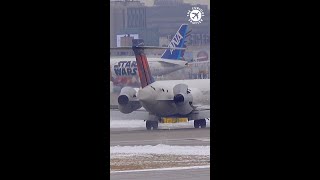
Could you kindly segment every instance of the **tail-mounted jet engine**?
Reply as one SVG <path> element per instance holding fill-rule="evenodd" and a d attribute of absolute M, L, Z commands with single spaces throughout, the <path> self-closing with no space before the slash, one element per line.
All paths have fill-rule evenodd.
<path fill-rule="evenodd" d="M 138 109 L 142 107 L 138 99 L 137 98 L 137 94 L 136 90 L 130 87 L 125 87 L 123 88 L 122 88 L 119 96 L 118 97 L 118 107 L 120 111 L 121 112 L 127 114 L 133 112 L 133 111 Z"/>
<path fill-rule="evenodd" d="M 192 95 L 189 90 L 187 85 L 183 84 L 177 84 L 173 89 L 174 97 L 174 101 L 176 105 L 178 112 L 178 114 L 185 115 L 191 113 L 193 109 L 192 104 L 193 99 Z"/>

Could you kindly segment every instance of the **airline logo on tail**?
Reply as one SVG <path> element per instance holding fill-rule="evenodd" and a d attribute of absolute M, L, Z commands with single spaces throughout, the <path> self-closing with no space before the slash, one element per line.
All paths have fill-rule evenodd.
<path fill-rule="evenodd" d="M 182 24 L 179 29 L 174 36 L 168 46 L 170 48 L 174 48 L 178 47 L 182 48 L 185 47 L 185 41 L 187 34 L 187 32 L 188 24 Z M 169 49 L 168 49 L 163 53 L 164 54 L 160 57 L 164 59 L 179 60 L 183 57 L 183 54 L 185 50 Z"/>
<path fill-rule="evenodd" d="M 169 45 L 169 47 L 174 48 L 178 46 L 179 47 L 178 45 L 180 44 L 181 40 L 183 37 L 179 32 L 180 31 L 178 31 L 171 41 Z M 174 50 L 175 49 L 170 49 L 170 53 L 172 54 Z"/>

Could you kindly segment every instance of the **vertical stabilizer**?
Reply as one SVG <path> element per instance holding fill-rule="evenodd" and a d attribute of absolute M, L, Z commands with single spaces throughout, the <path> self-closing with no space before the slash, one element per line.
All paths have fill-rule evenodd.
<path fill-rule="evenodd" d="M 186 40 L 188 24 L 182 24 L 179 29 L 173 37 L 168 46 L 170 48 L 170 47 L 177 48 L 175 47 L 184 48 L 185 46 L 185 40 Z M 185 50 L 172 49 L 166 49 L 164 53 L 162 54 L 161 58 L 166 59 L 177 60 L 181 60 L 183 56 Z"/>
<path fill-rule="evenodd" d="M 145 55 L 143 47 L 144 45 L 144 41 L 141 39 L 133 39 L 132 42 L 132 48 L 134 52 L 136 59 L 139 76 L 141 84 L 142 89 L 143 88 L 150 84 L 154 82 L 154 80 L 151 74 L 149 66 L 146 55 Z"/>

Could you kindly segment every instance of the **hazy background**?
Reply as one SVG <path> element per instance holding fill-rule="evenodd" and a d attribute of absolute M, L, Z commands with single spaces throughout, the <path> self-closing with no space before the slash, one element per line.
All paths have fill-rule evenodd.
<path fill-rule="evenodd" d="M 183 0 L 183 2 L 192 4 L 194 5 L 199 4 L 208 5 L 209 10 L 210 8 L 210 0 Z M 145 3 L 146 6 L 150 6 L 154 5 L 154 0 L 141 0 L 141 2 Z"/>
<path fill-rule="evenodd" d="M 190 34 L 186 39 L 186 44 L 187 48 L 184 54 L 184 60 L 190 63 L 194 63 L 192 66 L 170 73 L 160 77 L 155 77 L 156 80 L 171 80 L 194 79 L 207 79 L 211 78 L 210 67 L 210 1 L 208 0 L 126 0 L 110 0 L 110 47 L 128 46 L 132 46 L 132 40 L 129 38 L 139 38 L 143 39 L 146 45 L 167 47 L 172 38 L 182 24 L 188 24 L 188 31 L 192 30 Z M 201 8 L 204 12 L 203 21 L 199 24 L 190 24 L 187 14 L 194 6 Z M 132 60 L 135 60 L 132 50 L 118 50 L 116 51 L 111 51 L 111 57 L 132 56 Z M 149 57 L 161 57 L 163 50 L 148 50 L 147 55 Z M 118 87 L 112 86 L 111 90 L 114 92 L 118 92 L 122 87 Z M 124 81 L 130 81 L 130 79 L 126 80 L 124 79 L 133 77 L 117 77 Z M 117 93 L 113 96 L 117 97 Z M 124 37 L 129 35 L 131 37 Z"/>

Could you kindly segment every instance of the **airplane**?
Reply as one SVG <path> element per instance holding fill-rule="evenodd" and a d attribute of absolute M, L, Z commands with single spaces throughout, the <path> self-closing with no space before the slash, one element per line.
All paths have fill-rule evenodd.
<path fill-rule="evenodd" d="M 194 120 L 194 128 L 206 128 L 206 118 L 210 118 L 210 107 L 203 105 L 202 100 L 204 91 L 210 91 L 210 79 L 185 80 L 155 81 L 151 74 L 147 58 L 144 52 L 145 47 L 143 39 L 133 39 L 133 44 L 132 48 L 134 52 L 136 59 L 139 76 L 141 84 L 141 87 L 138 91 L 131 87 L 123 87 L 118 98 L 118 105 L 119 111 L 125 114 L 129 114 L 138 110 L 146 112 L 139 117 L 135 116 L 135 119 L 140 118 L 146 121 L 146 129 L 149 130 L 158 128 L 158 123 L 170 118 L 181 119 Z"/>
<path fill-rule="evenodd" d="M 197 13 L 192 13 L 192 14 L 196 15 L 192 18 L 197 17 L 198 20 L 198 16 L 199 12 Z"/>
<path fill-rule="evenodd" d="M 136 61 L 134 57 L 112 57 L 110 60 L 111 80 L 113 83 L 113 85 L 123 86 L 128 85 L 135 87 L 139 87 L 141 83 L 137 82 L 139 78 L 137 72 L 137 65 Z M 184 49 L 168 49 L 167 47 L 160 58 L 148 58 L 149 62 L 150 68 L 152 72 L 152 76 L 160 76 L 188 67 L 188 62 L 183 60 Z M 182 24 L 176 33 L 173 37 L 168 46 L 169 47 L 186 47 L 185 43 L 186 41 L 186 37 L 189 36 L 191 31 L 187 32 L 188 24 Z"/>

